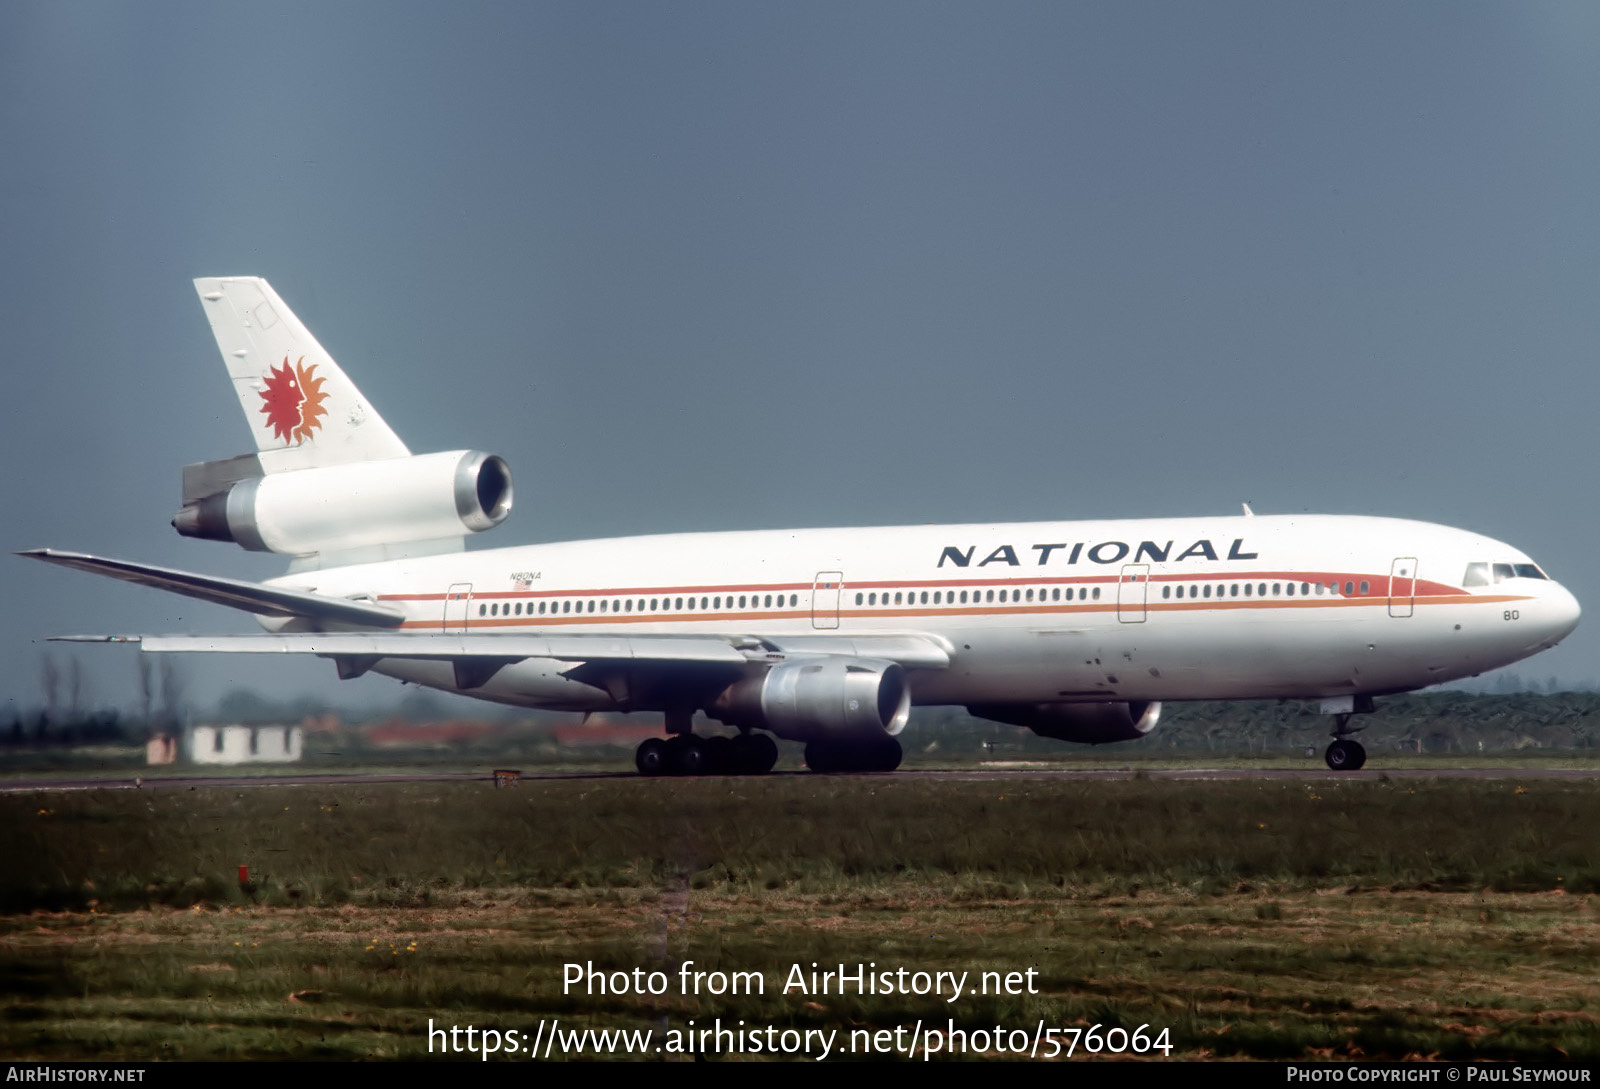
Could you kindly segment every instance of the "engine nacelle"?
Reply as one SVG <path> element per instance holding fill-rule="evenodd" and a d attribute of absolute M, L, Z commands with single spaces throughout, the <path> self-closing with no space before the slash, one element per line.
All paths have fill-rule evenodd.
<path fill-rule="evenodd" d="M 187 487 L 183 506 L 172 522 L 181 535 L 234 542 L 248 549 L 300 556 L 384 545 L 458 538 L 465 532 L 485 531 L 505 520 L 512 508 L 513 490 L 509 467 L 501 457 L 475 451 L 457 451 L 442 453 L 246 476 L 215 492 L 192 498 Z"/>
<path fill-rule="evenodd" d="M 1042 736 L 1076 743 L 1099 744 L 1139 739 L 1153 729 L 1158 723 L 1161 707 L 1160 702 L 1140 703 L 1113 702 L 1093 703 L 1045 702 L 1041 703 L 991 704 L 970 706 L 966 709 L 975 717 L 1027 727 Z"/>
<path fill-rule="evenodd" d="M 744 679 L 726 688 L 706 709 L 709 715 L 731 725 L 768 729 L 781 737 L 798 740 L 833 739 L 848 737 L 876 738 L 901 733 L 910 715 L 910 693 L 903 668 L 894 662 L 838 656 L 781 662 L 760 676 Z"/>

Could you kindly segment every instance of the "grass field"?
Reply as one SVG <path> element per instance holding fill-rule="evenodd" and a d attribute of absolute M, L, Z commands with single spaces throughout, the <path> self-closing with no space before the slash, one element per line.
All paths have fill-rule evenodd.
<path fill-rule="evenodd" d="M 1192 782 L 1145 780 L 1004 783 L 801 776 L 764 779 L 545 781 L 497 792 L 482 784 L 234 788 L 44 794 L 0 797 L 0 983 L 9 998 L 0 1021 L 0 1053 L 11 1058 L 427 1058 L 429 1024 L 533 1033 L 540 1027 L 649 1029 L 670 1048 L 666 1032 L 715 1022 L 836 1033 L 834 1055 L 853 1034 L 932 1025 L 969 1032 L 1104 1027 L 1167 1029 L 1173 1057 L 1600 1057 L 1600 791 L 1586 781 Z M 793 966 L 891 971 L 1034 973 L 1032 993 L 939 995 L 783 992 Z M 562 987 L 565 964 L 662 975 L 662 994 L 591 994 Z M 695 970 L 758 973 L 760 994 L 686 993 L 678 968 L 691 960 Z M 971 1036 L 987 1056 L 1017 1037 Z"/>

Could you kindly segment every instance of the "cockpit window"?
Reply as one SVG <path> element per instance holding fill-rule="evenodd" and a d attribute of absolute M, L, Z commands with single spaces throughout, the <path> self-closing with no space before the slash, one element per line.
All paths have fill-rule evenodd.
<path fill-rule="evenodd" d="M 1474 562 L 1468 564 L 1463 581 L 1463 587 L 1482 586 L 1505 581 L 1514 578 L 1526 578 L 1542 580 L 1548 580 L 1548 576 L 1536 565 L 1529 563 L 1510 564 Z"/>
<path fill-rule="evenodd" d="M 1497 583 L 1514 578 L 1526 578 L 1542 580 L 1548 580 L 1548 576 L 1536 565 L 1528 563 L 1511 564 L 1507 563 L 1469 563 L 1462 585 L 1469 587 L 1488 584 L 1490 580 L 1488 572 L 1492 565 L 1492 582 Z"/>

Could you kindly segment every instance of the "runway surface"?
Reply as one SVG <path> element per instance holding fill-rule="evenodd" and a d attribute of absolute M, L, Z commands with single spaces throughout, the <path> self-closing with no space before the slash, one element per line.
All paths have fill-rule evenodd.
<path fill-rule="evenodd" d="M 946 781 L 1076 781 L 1144 779 L 1161 780 L 1363 781 L 1437 779 L 1600 780 L 1600 768 L 1392 768 L 1370 767 L 1357 771 L 1334 772 L 1328 769 L 1292 768 L 1070 769 L 1043 767 L 981 766 L 968 769 L 911 769 L 885 773 L 851 773 L 852 777 Z M 419 772 L 289 774 L 236 776 L 216 775 L 101 778 L 74 776 L 37 777 L 0 782 L 0 793 L 109 789 L 182 789 L 226 787 L 370 785 L 386 783 L 441 782 L 495 782 L 492 772 Z M 520 783 L 571 780 L 648 780 L 632 772 L 576 772 L 521 773 Z M 768 777 L 809 776 L 812 771 L 772 772 Z"/>

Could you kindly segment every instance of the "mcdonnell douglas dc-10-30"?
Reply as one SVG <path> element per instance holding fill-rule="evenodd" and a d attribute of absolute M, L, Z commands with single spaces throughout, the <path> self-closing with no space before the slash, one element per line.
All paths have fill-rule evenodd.
<path fill-rule="evenodd" d="M 1479 674 L 1551 648 L 1578 624 L 1578 602 L 1518 549 L 1471 532 L 1413 521 L 1351 516 L 1234 517 L 670 534 L 465 551 L 464 536 L 497 527 L 512 511 L 512 475 L 502 457 L 468 450 L 414 456 L 262 278 L 199 279 L 195 285 L 257 444 L 257 453 L 185 468 L 178 533 L 291 556 L 290 573 L 262 584 L 44 548 L 25 555 L 243 610 L 256 616 L 267 633 L 235 636 L 103 636 L 74 638 L 140 642 L 145 651 L 309 654 L 332 659 L 342 679 L 370 672 L 499 703 L 563 711 L 661 713 L 668 736 L 640 744 L 635 761 L 645 775 L 770 771 L 779 753 L 771 735 L 802 742 L 812 770 L 891 770 L 901 761 L 900 734 L 914 705 L 963 705 L 971 714 L 1080 744 L 1138 739 L 1156 726 L 1163 701 L 1297 699 L 1313 703 L 1334 722 L 1326 759 L 1332 769 L 1359 769 L 1366 757 L 1351 721 L 1381 697 Z M 735 737 L 698 737 L 691 726 L 697 712 L 739 730 Z"/>

